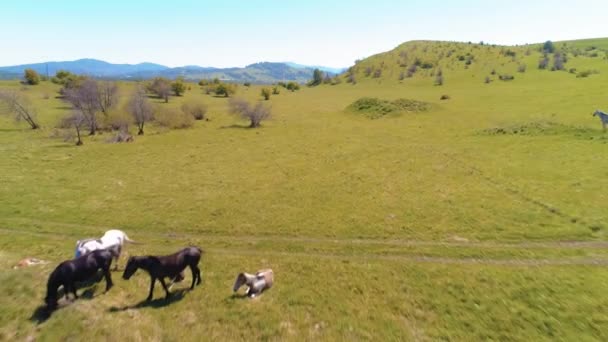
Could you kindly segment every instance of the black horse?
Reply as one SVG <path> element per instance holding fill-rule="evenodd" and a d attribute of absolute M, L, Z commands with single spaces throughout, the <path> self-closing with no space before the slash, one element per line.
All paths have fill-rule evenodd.
<path fill-rule="evenodd" d="M 72 260 L 65 261 L 58 265 L 49 277 L 47 285 L 47 293 L 45 300 L 48 308 L 52 310 L 57 307 L 57 292 L 59 287 L 63 285 L 65 295 L 67 299 L 70 291 L 73 294 L 74 298 L 78 298 L 76 291 L 75 281 L 84 281 L 89 279 L 96 275 L 99 268 L 103 271 L 106 281 L 106 293 L 113 285 L 110 272 L 111 260 L 115 255 L 113 251 L 104 249 L 102 250 L 97 250 L 85 255 Z"/>
<path fill-rule="evenodd" d="M 198 264 L 201 258 L 202 250 L 197 247 L 187 247 L 173 254 L 166 256 L 137 256 L 129 258 L 127 265 L 123 274 L 123 278 L 127 280 L 140 268 L 146 270 L 149 274 L 151 278 L 151 282 L 149 294 L 146 300 L 148 301 L 152 299 L 154 286 L 157 279 L 160 281 L 166 293 L 166 298 L 169 298 L 170 294 L 166 284 L 164 278 L 168 278 L 172 279 L 180 277 L 180 274 L 188 265 L 192 272 L 192 283 L 190 289 L 201 283 L 201 273 Z"/>

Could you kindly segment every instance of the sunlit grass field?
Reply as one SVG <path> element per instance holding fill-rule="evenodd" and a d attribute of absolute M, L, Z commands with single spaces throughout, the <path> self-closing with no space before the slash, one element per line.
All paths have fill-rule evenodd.
<path fill-rule="evenodd" d="M 573 57 L 566 66 L 601 72 L 583 79 L 565 71 L 536 71 L 539 52 L 521 58 L 529 64 L 526 73 L 516 73 L 517 63 L 494 58 L 499 48 L 482 47 L 470 69 L 443 61 L 444 86 L 433 86 L 433 76 L 421 74 L 399 82 L 396 59 L 399 50 L 361 62 L 388 66 L 378 80 L 357 71 L 358 84 L 325 85 L 270 97 L 274 117 L 258 129 L 245 129 L 248 123 L 228 114 L 227 99 L 207 95 L 194 83 L 184 96 L 157 106 L 175 106 L 197 97 L 207 104 L 209 121 L 197 121 L 192 129 L 168 131 L 152 125 L 131 144 L 107 144 L 110 133 L 86 138 L 82 147 L 53 136 L 57 120 L 70 109 L 56 95 L 59 88 L 47 82 L 20 90 L 36 106 L 43 129 L 34 131 L 3 117 L 0 122 L 0 284 L 0 339 L 83 340 L 260 340 L 608 340 L 608 256 L 607 245 L 608 133 L 603 133 L 598 119 L 590 116 L 595 109 L 608 108 L 608 63 L 604 58 Z M 126 246 L 126 255 L 167 254 L 192 243 L 206 250 L 202 262 L 203 284 L 192 291 L 183 291 L 191 279 L 174 287 L 175 296 L 166 302 L 158 283 L 153 303 L 144 304 L 150 278 L 140 271 L 127 283 L 114 271 L 115 287 L 103 295 L 103 285 L 85 288 L 85 298 L 63 306 L 45 321 L 40 316 L 48 276 L 57 263 L 73 256 L 76 239 L 101 236 L 106 229 L 118 227 L 143 244 Z M 414 99 L 432 104 L 429 112 L 403 114 L 372 120 L 344 109 L 361 97 Z M 254 301 L 232 297 L 231 287 L 236 274 L 268 267 L 275 271 L 275 287 Z M 487 74 L 504 69 L 516 76 L 514 81 L 483 83 Z M 11 267 L 25 256 L 47 260 L 51 263 L 17 270 Z M 240 87 L 236 96 L 261 101 L 260 86 Z M 120 89 L 126 98 L 134 84 L 123 82 Z M 23 89 L 16 81 L 5 81 L 0 86 Z M 432 44 L 418 42 L 420 48 L 441 49 Z M 464 52 L 470 47 L 463 43 L 454 47 Z"/>

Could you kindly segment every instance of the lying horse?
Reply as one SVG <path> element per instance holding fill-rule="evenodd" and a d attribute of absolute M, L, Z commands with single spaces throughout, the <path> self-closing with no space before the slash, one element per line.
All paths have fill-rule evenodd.
<path fill-rule="evenodd" d="M 233 289 L 234 292 L 237 292 L 239 288 L 243 285 L 247 285 L 246 296 L 253 298 L 257 295 L 261 294 L 264 291 L 272 287 L 274 278 L 272 269 L 265 269 L 259 271 L 254 275 L 246 273 L 240 273 L 237 277 Z"/>
<path fill-rule="evenodd" d="M 122 247 L 125 242 L 135 243 L 135 241 L 131 240 L 122 230 L 107 230 L 104 235 L 99 239 L 86 239 L 77 241 L 75 256 L 76 258 L 96 250 L 103 249 L 112 249 L 115 254 L 115 270 L 118 266 L 118 260 L 122 251 Z"/>
<path fill-rule="evenodd" d="M 70 291 L 73 294 L 74 298 L 78 298 L 76 291 L 75 281 L 84 281 L 89 279 L 96 275 L 99 268 L 103 271 L 106 281 L 106 293 L 113 285 L 110 273 L 110 268 L 112 260 L 115 255 L 113 250 L 97 250 L 75 259 L 62 262 L 54 270 L 49 277 L 47 284 L 47 293 L 45 300 L 48 308 L 52 310 L 57 307 L 57 292 L 59 287 L 63 286 L 66 300 Z"/>
<path fill-rule="evenodd" d="M 153 292 L 156 280 L 158 279 L 166 292 L 166 299 L 171 295 L 163 278 L 179 279 L 182 272 L 188 265 L 192 272 L 192 283 L 190 289 L 201 283 L 201 273 L 198 264 L 201 258 L 202 250 L 197 247 L 187 247 L 173 254 L 166 256 L 137 256 L 129 258 L 127 265 L 123 274 L 123 279 L 127 280 L 140 268 L 146 270 L 149 274 L 151 278 L 151 282 L 149 294 L 146 300 L 151 300 L 153 296 Z"/>

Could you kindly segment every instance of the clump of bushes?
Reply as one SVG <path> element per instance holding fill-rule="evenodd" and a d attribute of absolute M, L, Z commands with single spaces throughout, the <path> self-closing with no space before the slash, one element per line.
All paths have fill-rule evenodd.
<path fill-rule="evenodd" d="M 365 116 L 371 119 L 377 119 L 389 114 L 398 114 L 404 112 L 421 112 L 428 111 L 431 107 L 429 103 L 408 99 L 399 99 L 392 101 L 369 97 L 365 97 L 357 100 L 347 107 L 347 111 L 363 114 Z"/>
<path fill-rule="evenodd" d="M 577 77 L 578 78 L 585 78 L 590 76 L 591 75 L 595 74 L 599 74 L 599 71 L 595 70 L 586 70 L 578 72 Z"/>
<path fill-rule="evenodd" d="M 182 112 L 192 116 L 195 120 L 201 120 L 205 119 L 205 116 L 207 112 L 207 106 L 203 103 L 199 101 L 191 100 L 189 101 L 184 103 L 181 107 Z"/>
<path fill-rule="evenodd" d="M 193 126 L 194 122 L 194 117 L 190 114 L 184 112 L 184 111 L 174 108 L 157 107 L 157 109 L 154 115 L 155 120 L 160 126 L 172 129 L 180 129 L 189 128 Z"/>

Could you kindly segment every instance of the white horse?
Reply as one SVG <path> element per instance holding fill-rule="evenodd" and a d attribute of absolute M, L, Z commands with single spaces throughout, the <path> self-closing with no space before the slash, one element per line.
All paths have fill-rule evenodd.
<path fill-rule="evenodd" d="M 76 258 L 96 250 L 103 249 L 110 249 L 114 252 L 113 255 L 115 259 L 115 269 L 117 269 L 117 265 L 122 249 L 124 242 L 135 243 L 135 241 L 131 240 L 123 231 L 114 229 L 106 231 L 104 235 L 99 239 L 86 239 L 77 241 L 75 255 Z"/>
<path fill-rule="evenodd" d="M 247 285 L 246 296 L 253 298 L 257 295 L 261 294 L 264 291 L 272 287 L 274 279 L 273 272 L 271 269 L 264 269 L 264 270 L 257 271 L 255 275 L 247 273 L 240 273 L 237 277 L 233 289 L 234 292 L 237 292 L 239 288 L 243 285 Z"/>

